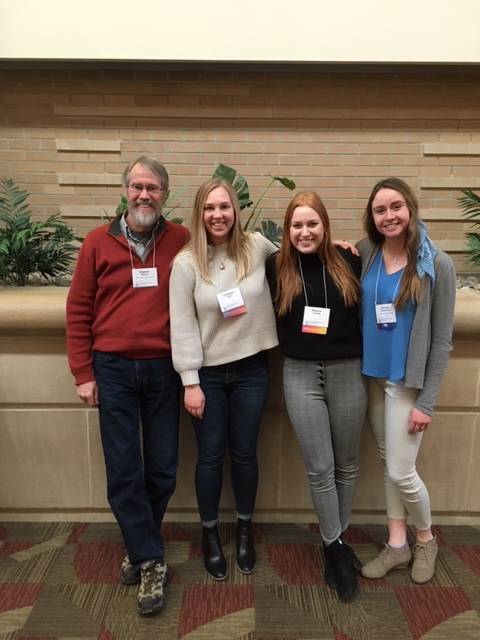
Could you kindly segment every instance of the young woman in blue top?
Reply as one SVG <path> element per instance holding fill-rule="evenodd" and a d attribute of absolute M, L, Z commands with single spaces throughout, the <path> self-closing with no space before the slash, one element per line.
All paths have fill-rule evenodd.
<path fill-rule="evenodd" d="M 364 217 L 364 224 L 368 239 L 362 240 L 358 246 L 362 259 L 362 286 L 363 372 L 368 378 L 368 418 L 376 439 L 379 454 L 385 466 L 384 476 L 389 536 L 388 543 L 377 557 L 363 566 L 362 575 L 368 578 L 381 578 L 391 569 L 409 565 L 412 555 L 407 539 L 407 515 L 416 528 L 416 542 L 413 551 L 412 580 L 417 583 L 428 582 L 434 576 L 437 542 L 432 534 L 429 494 L 416 469 L 416 461 L 423 433 L 431 423 L 434 406 L 451 347 L 455 294 L 455 272 L 451 259 L 432 244 L 418 215 L 418 204 L 412 189 L 400 178 L 387 178 L 376 184 L 369 198 Z"/>

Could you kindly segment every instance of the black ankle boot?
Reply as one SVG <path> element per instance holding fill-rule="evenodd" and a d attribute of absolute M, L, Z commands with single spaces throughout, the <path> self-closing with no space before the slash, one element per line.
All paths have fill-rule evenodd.
<path fill-rule="evenodd" d="M 350 560 L 353 566 L 357 573 L 361 574 L 362 564 L 355 552 L 353 548 L 342 540 L 344 551 L 346 555 Z"/>
<path fill-rule="evenodd" d="M 237 522 L 236 537 L 236 559 L 238 567 L 242 573 L 249 574 L 253 572 L 256 564 L 256 557 L 253 538 L 252 523 L 251 519 L 246 520 L 239 518 Z"/>
<path fill-rule="evenodd" d="M 325 572 L 327 580 L 327 565 L 328 567 L 329 579 L 331 575 L 332 584 L 326 581 L 331 586 L 336 589 L 339 599 L 345 602 L 349 601 L 354 598 L 358 590 L 358 585 L 352 560 L 351 555 L 339 538 L 338 540 L 325 547 L 326 568 Z"/>
<path fill-rule="evenodd" d="M 337 589 L 337 584 L 335 568 L 332 556 L 332 554 L 327 551 L 328 547 L 323 543 L 324 556 L 325 560 L 324 578 L 328 586 L 333 589 Z"/>
<path fill-rule="evenodd" d="M 209 575 L 216 580 L 222 580 L 226 579 L 228 574 L 227 570 L 226 561 L 222 549 L 217 525 L 213 527 L 208 527 L 202 526 L 202 545 L 204 557 L 204 562 L 205 568 Z"/>

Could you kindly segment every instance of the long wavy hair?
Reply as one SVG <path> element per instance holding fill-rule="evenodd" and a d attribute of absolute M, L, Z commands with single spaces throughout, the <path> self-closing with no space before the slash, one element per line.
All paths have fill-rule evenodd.
<path fill-rule="evenodd" d="M 324 237 L 318 249 L 318 254 L 329 274 L 338 288 L 347 306 L 352 306 L 358 303 L 360 299 L 360 286 L 358 280 L 350 268 L 348 264 L 334 246 L 331 240 L 330 223 L 327 211 L 318 194 L 312 191 L 304 191 L 296 195 L 290 202 L 287 207 L 284 219 L 282 245 L 276 259 L 277 273 L 277 293 L 275 303 L 279 315 L 283 317 L 291 308 L 293 301 L 302 291 L 302 283 L 298 266 L 298 253 L 290 239 L 290 229 L 293 215 L 296 208 L 300 206 L 310 206 L 319 216 L 324 228 Z"/>
<path fill-rule="evenodd" d="M 250 234 L 244 232 L 240 223 L 240 207 L 237 195 L 231 184 L 222 180 L 212 179 L 203 183 L 199 188 L 195 197 L 191 220 L 191 240 L 184 250 L 190 252 L 197 267 L 203 279 L 211 282 L 208 257 L 208 237 L 204 223 L 204 212 L 205 204 L 210 193 L 218 187 L 223 187 L 229 195 L 234 212 L 234 222 L 227 241 L 227 248 L 228 254 L 236 266 L 237 282 L 248 276 L 251 266 Z"/>
<path fill-rule="evenodd" d="M 364 214 L 364 228 L 370 241 L 377 246 L 383 246 L 385 238 L 376 228 L 373 217 L 372 205 L 376 195 L 382 189 L 391 189 L 397 191 L 404 199 L 410 214 L 410 218 L 407 228 L 405 247 L 407 255 L 407 263 L 401 283 L 399 294 L 395 304 L 396 308 L 401 308 L 411 301 L 418 303 L 421 299 L 423 284 L 417 273 L 417 257 L 420 240 L 418 224 L 419 219 L 419 210 L 417 198 L 409 185 L 400 178 L 390 177 L 381 180 L 375 184 L 368 200 Z"/>

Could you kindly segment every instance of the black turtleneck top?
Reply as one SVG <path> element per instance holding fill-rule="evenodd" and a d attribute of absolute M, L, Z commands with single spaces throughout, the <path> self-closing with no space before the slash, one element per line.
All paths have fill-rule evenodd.
<path fill-rule="evenodd" d="M 283 317 L 276 314 L 278 335 L 281 349 L 286 356 L 297 359 L 312 360 L 331 360 L 360 357 L 362 352 L 359 311 L 358 305 L 346 308 L 342 296 L 326 270 L 325 276 L 330 317 L 326 335 L 306 333 L 302 333 L 302 325 L 304 310 L 306 304 L 304 291 L 294 299 L 290 311 Z M 303 254 L 298 252 L 302 267 L 309 306 L 325 307 L 325 297 L 323 273 L 323 266 L 318 254 Z M 273 300 L 276 295 L 276 255 L 271 255 L 267 261 L 266 272 Z M 347 250 L 337 249 L 350 267 L 353 273 L 359 278 L 361 273 L 361 259 Z"/>

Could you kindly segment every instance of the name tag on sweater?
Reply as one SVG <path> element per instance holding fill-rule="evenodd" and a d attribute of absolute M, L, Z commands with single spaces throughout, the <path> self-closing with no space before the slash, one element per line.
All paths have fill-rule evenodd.
<path fill-rule="evenodd" d="M 158 279 L 157 270 L 156 266 L 151 268 L 142 268 L 138 269 L 134 268 L 132 270 L 132 284 L 134 288 L 154 287 L 158 286 Z"/>
<path fill-rule="evenodd" d="M 225 319 L 230 318 L 246 313 L 246 309 L 240 289 L 236 287 L 217 294 L 218 303 Z"/>

